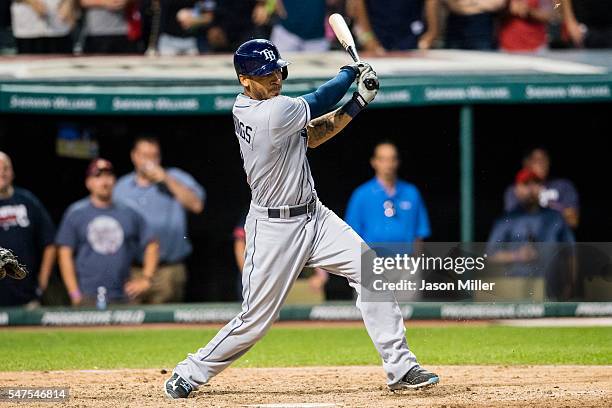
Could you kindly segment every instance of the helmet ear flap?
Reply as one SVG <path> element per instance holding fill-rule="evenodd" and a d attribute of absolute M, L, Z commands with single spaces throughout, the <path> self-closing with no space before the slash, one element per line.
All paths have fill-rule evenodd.
<path fill-rule="evenodd" d="M 281 70 L 282 74 L 282 79 L 285 80 L 287 79 L 288 75 L 288 69 L 285 65 Z"/>

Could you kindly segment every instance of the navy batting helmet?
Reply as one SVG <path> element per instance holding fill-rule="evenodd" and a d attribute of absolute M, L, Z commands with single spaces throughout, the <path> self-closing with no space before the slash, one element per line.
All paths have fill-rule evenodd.
<path fill-rule="evenodd" d="M 270 41 L 263 39 L 253 39 L 242 44 L 236 51 L 234 55 L 234 64 L 237 75 L 265 76 L 277 70 L 281 68 L 283 80 L 287 78 L 288 74 L 287 66 L 290 63 L 282 59 L 276 46 Z"/>

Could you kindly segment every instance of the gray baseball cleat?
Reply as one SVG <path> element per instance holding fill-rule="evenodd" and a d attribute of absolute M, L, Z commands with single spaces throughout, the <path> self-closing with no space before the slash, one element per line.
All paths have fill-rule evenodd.
<path fill-rule="evenodd" d="M 435 374 L 428 371 L 419 366 L 416 366 L 411 369 L 396 383 L 389 385 L 390 390 L 394 391 L 406 389 L 418 389 L 423 388 L 437 384 L 439 381 L 439 377 Z"/>
<path fill-rule="evenodd" d="M 190 383 L 175 373 L 168 379 L 164 382 L 164 392 L 168 398 L 174 399 L 187 398 L 194 388 Z"/>

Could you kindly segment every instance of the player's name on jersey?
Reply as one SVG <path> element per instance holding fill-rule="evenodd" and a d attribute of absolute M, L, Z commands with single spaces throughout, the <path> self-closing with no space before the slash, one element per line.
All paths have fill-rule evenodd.
<path fill-rule="evenodd" d="M 496 283 L 494 282 L 489 282 L 477 279 L 473 280 L 460 280 L 456 282 L 431 282 L 426 280 L 414 281 L 405 279 L 394 282 L 383 281 L 382 279 L 373 281 L 373 289 L 376 291 L 436 291 L 440 292 L 463 291 L 493 291 Z"/>

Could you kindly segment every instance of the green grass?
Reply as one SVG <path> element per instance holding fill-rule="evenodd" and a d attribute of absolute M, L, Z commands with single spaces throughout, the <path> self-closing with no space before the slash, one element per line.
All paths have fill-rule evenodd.
<path fill-rule="evenodd" d="M 33 370 L 139 368 L 172 368 L 190 352 L 194 352 L 214 336 L 216 330 L 192 328 L 162 329 L 127 329 L 65 330 L 58 329 L 13 331 L 4 329 L 0 331 L 0 371 Z M 612 328 L 604 327 L 574 328 L 521 328 L 497 326 L 487 327 L 448 326 L 431 328 L 427 327 L 407 329 L 409 344 L 422 363 L 427 365 L 450 364 L 555 364 L 612 365 Z M 269 334 L 238 362 L 236 366 L 248 367 L 322 365 L 379 365 L 379 358 L 364 329 L 358 328 L 291 328 L 281 327 L 272 329 Z"/>

